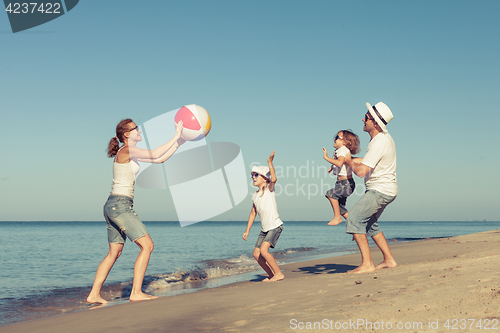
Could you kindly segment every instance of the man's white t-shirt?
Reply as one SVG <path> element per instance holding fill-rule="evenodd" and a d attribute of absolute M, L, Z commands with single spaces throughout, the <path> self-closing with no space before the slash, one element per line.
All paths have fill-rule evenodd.
<path fill-rule="evenodd" d="M 375 190 L 387 195 L 394 196 L 398 195 L 398 189 L 396 175 L 396 149 L 395 144 L 390 134 L 379 133 L 371 140 L 367 148 L 367 153 L 363 158 L 361 163 L 373 169 L 371 174 L 365 175 L 365 185 L 367 190 Z"/>

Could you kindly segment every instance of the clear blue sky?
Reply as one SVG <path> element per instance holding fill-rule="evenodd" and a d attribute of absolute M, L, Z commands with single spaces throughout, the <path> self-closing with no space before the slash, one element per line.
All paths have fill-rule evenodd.
<path fill-rule="evenodd" d="M 394 120 L 387 126 L 397 145 L 399 196 L 382 215 L 382 220 L 500 220 L 498 198 L 500 161 L 498 143 L 500 74 L 499 1 L 182 1 L 82 0 L 72 11 L 51 22 L 13 35 L 5 12 L 0 14 L 0 108 L 3 138 L 0 183 L 0 220 L 102 220 L 102 208 L 111 187 L 111 163 L 104 151 L 118 121 L 129 116 L 139 124 L 188 103 L 206 107 L 212 118 L 212 130 L 207 141 L 238 143 L 249 171 L 252 162 L 264 163 L 272 150 L 276 151 L 275 166 L 302 168 L 303 178 L 285 172 L 277 182 L 296 190 L 295 195 L 278 195 L 278 209 L 283 220 L 329 220 L 333 214 L 320 186 L 333 183 L 335 179 L 311 174 L 313 169 L 327 164 L 322 157 L 322 146 L 332 152 L 332 138 L 338 130 L 349 128 L 359 135 L 364 153 L 370 137 L 361 130 L 366 103 L 385 102 L 393 110 Z M 177 220 L 169 192 L 136 188 L 135 208 L 143 220 Z M 213 220 L 246 220 L 251 206 L 250 193 L 246 201 Z M 349 208 L 360 198 L 357 194 L 348 199 Z M 357 178 L 359 195 L 363 180 Z"/>

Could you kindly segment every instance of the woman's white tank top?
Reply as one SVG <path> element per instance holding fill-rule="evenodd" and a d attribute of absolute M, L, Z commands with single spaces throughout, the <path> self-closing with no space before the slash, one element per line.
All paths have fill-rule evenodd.
<path fill-rule="evenodd" d="M 138 173 L 140 169 L 137 159 L 133 158 L 127 163 L 117 163 L 115 160 L 113 163 L 113 179 L 111 193 L 113 195 L 122 195 L 134 198 L 134 190 L 135 178 Z"/>

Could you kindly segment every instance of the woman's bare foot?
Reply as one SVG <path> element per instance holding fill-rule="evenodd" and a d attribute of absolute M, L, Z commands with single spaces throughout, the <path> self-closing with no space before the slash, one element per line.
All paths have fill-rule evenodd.
<path fill-rule="evenodd" d="M 285 277 L 284 276 L 281 272 L 280 274 L 275 275 L 268 281 L 270 282 L 274 282 L 284 280 Z"/>
<path fill-rule="evenodd" d="M 89 295 L 87 299 L 87 302 L 93 304 L 93 303 L 108 304 L 108 301 L 104 300 L 100 295 L 95 296 Z"/>
<path fill-rule="evenodd" d="M 335 226 L 341 223 L 342 223 L 342 218 L 339 216 L 336 217 L 329 222 L 328 225 Z"/>
<path fill-rule="evenodd" d="M 134 295 L 130 295 L 130 300 L 131 302 L 135 301 L 139 301 L 155 299 L 159 297 L 157 296 L 149 295 L 141 292 L 140 294 Z"/>
<path fill-rule="evenodd" d="M 347 274 L 360 274 L 373 272 L 377 269 L 372 265 L 374 264 L 365 264 L 367 265 L 362 264 L 356 268 L 347 272 Z"/>
<path fill-rule="evenodd" d="M 393 260 L 384 261 L 380 263 L 380 264 L 375 267 L 375 269 L 392 268 L 397 266 L 397 263 L 392 259 Z"/>

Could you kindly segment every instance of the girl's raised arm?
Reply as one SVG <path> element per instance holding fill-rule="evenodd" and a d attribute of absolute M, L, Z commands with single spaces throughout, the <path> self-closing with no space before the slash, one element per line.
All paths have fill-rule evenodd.
<path fill-rule="evenodd" d="M 276 173 L 273 165 L 274 155 L 275 157 L 275 152 L 273 151 L 270 155 L 268 159 L 268 164 L 271 177 L 269 186 L 269 190 L 273 191 L 274 190 L 274 186 L 277 180 Z"/>

